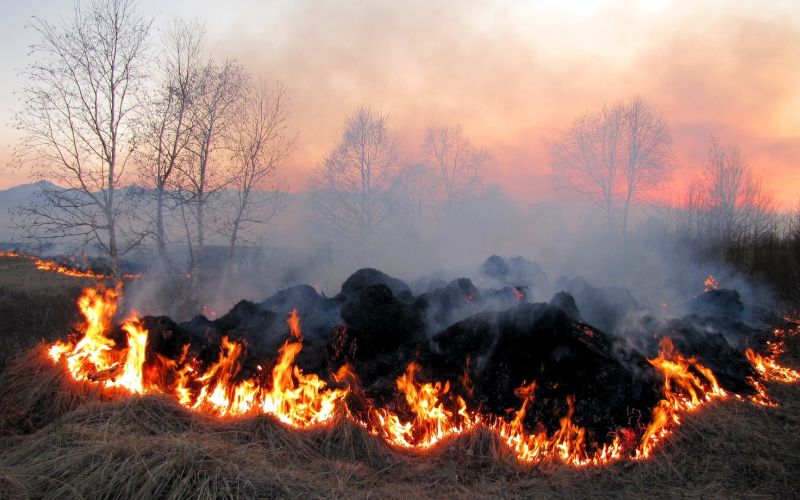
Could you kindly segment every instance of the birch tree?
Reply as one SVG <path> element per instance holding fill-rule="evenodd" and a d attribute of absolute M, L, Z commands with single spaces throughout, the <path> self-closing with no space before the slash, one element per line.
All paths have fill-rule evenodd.
<path fill-rule="evenodd" d="M 91 3 L 85 10 L 77 3 L 71 18 L 55 24 L 35 17 L 30 25 L 39 37 L 31 52 L 35 59 L 24 72 L 25 82 L 22 92 L 22 109 L 14 116 L 14 124 L 23 136 L 16 146 L 13 162 L 21 168 L 30 168 L 33 179 L 51 181 L 43 184 L 37 203 L 17 211 L 18 224 L 24 228 L 28 237 L 40 240 L 68 240 L 97 248 L 109 259 L 113 273 L 121 277 L 119 258 L 138 243 L 139 239 L 125 227 L 126 212 L 119 198 L 119 186 L 136 140 L 132 113 L 141 103 L 142 82 L 145 76 L 146 44 L 151 25 L 136 9 L 135 2 L 128 0 L 100 0 Z"/>
<path fill-rule="evenodd" d="M 451 207 L 454 201 L 472 191 L 480 183 L 480 171 L 487 157 L 486 151 L 473 146 L 468 138 L 464 136 L 461 124 L 450 127 L 428 128 L 424 145 L 424 149 L 428 156 L 429 160 L 437 169 L 442 183 L 447 207 Z"/>
<path fill-rule="evenodd" d="M 712 137 L 708 159 L 699 178 L 690 185 L 686 200 L 688 227 L 691 237 L 709 242 L 716 246 L 721 246 L 745 242 L 758 236 L 769 227 L 771 220 L 771 196 L 764 190 L 761 179 L 755 176 L 738 147 L 734 145 L 725 146 L 716 137 Z"/>
<path fill-rule="evenodd" d="M 270 85 L 262 81 L 251 88 L 233 126 L 232 145 L 232 195 L 227 201 L 227 208 L 222 231 L 228 238 L 229 260 L 233 258 L 236 246 L 246 231 L 268 223 L 283 207 L 283 185 L 278 171 L 289 158 L 294 144 L 294 138 L 287 135 L 286 110 L 286 89 L 280 84 Z"/>
<path fill-rule="evenodd" d="M 577 192 L 602 207 L 610 235 L 614 234 L 620 225 L 622 236 L 626 236 L 631 206 L 641 193 L 654 188 L 664 181 L 670 178 L 672 166 L 669 157 L 670 133 L 665 121 L 641 99 L 637 97 L 630 101 L 607 105 L 597 112 L 588 113 L 576 119 L 561 139 L 553 146 L 551 154 L 551 171 L 555 188 Z M 618 210 L 622 210 L 622 221 L 618 223 Z"/>
<path fill-rule="evenodd" d="M 232 176 L 224 151 L 227 147 L 232 123 L 242 104 L 247 76 L 240 66 L 233 61 L 226 61 L 221 65 L 209 60 L 200 71 L 195 100 L 191 108 L 192 132 L 188 147 L 190 154 L 187 162 L 179 166 L 178 186 L 180 209 L 184 223 L 189 251 L 189 271 L 192 281 L 192 289 L 195 297 L 202 281 L 202 262 L 210 223 L 214 220 L 209 213 L 222 190 L 230 184 Z"/>
<path fill-rule="evenodd" d="M 398 161 L 398 150 L 394 139 L 387 126 L 387 117 L 367 107 L 361 107 L 347 120 L 340 143 L 325 159 L 321 169 L 311 181 L 311 188 L 314 193 L 315 212 L 327 230 L 349 241 L 362 253 L 369 250 L 375 231 L 390 213 L 389 195 L 392 181 L 392 175 Z"/>
<path fill-rule="evenodd" d="M 170 189 L 176 186 L 175 175 L 179 168 L 189 162 L 189 148 L 192 137 L 194 116 L 192 108 L 197 96 L 201 66 L 201 51 L 203 40 L 203 31 L 199 25 L 175 22 L 166 31 L 162 39 L 163 48 L 159 61 L 159 74 L 155 90 L 146 107 L 143 119 L 144 127 L 139 156 L 139 173 L 144 185 L 151 188 L 155 205 L 154 224 L 154 237 L 159 258 L 163 268 L 172 268 L 167 248 L 166 223 L 165 209 L 170 199 Z"/>

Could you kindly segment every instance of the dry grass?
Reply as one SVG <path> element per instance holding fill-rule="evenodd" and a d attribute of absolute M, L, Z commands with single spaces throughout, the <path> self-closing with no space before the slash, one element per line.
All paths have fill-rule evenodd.
<path fill-rule="evenodd" d="M 47 361 L 40 347 L 13 358 L 0 378 L 0 496 L 12 498 L 100 498 L 375 497 L 379 498 L 632 497 L 795 497 L 800 488 L 800 387 L 773 385 L 770 389 L 782 407 L 762 408 L 739 402 L 721 402 L 687 417 L 686 422 L 650 460 L 641 463 L 625 462 L 602 468 L 577 470 L 551 463 L 520 467 L 491 433 L 480 430 L 455 438 L 426 453 L 398 452 L 343 418 L 331 426 L 307 431 L 290 430 L 266 416 L 219 420 L 185 410 L 169 398 L 155 396 L 107 398 L 89 386 L 67 380 L 61 370 Z M 800 338 L 790 338 L 784 362 L 800 367 Z"/>
<path fill-rule="evenodd" d="M 21 258 L 0 257 L 0 317 L 2 321 L 0 328 L 0 370 L 5 365 L 9 357 L 35 345 L 42 340 L 50 341 L 65 334 L 70 326 L 79 318 L 75 303 L 83 287 L 91 285 L 93 280 L 69 277 L 54 272 L 38 271 L 30 260 Z"/>
<path fill-rule="evenodd" d="M 605 496 L 730 497 L 791 497 L 800 487 L 799 469 L 800 421 L 797 387 L 773 387 L 784 403 L 779 409 L 761 408 L 738 402 L 720 403 L 688 418 L 686 423 L 650 461 L 639 463 L 624 462 L 603 468 L 577 470 L 551 463 L 520 467 L 491 433 L 481 430 L 454 439 L 426 453 L 410 453 L 394 450 L 346 420 L 311 431 L 291 430 L 265 416 L 219 420 L 188 411 L 167 397 L 151 396 L 108 400 L 85 393 L 85 400 L 69 402 L 77 405 L 31 434 L 5 435 L 0 453 L 0 486 L 19 497 L 164 498 L 193 498 L 373 496 L 392 498 L 549 496 L 568 498 Z M 39 389 L 59 378 L 38 369 L 27 374 Z M 24 365 L 11 364 L 8 370 L 22 370 Z M 30 407 L 42 409 L 38 401 Z M 51 365 L 50 372 L 61 372 Z"/>

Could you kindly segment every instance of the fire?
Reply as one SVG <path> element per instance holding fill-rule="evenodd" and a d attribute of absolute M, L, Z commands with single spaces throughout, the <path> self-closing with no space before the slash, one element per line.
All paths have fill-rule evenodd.
<path fill-rule="evenodd" d="M 90 271 L 85 271 L 73 268 L 69 268 L 52 261 L 44 260 L 37 257 L 30 257 L 31 261 L 35 264 L 36 268 L 40 270 L 51 271 L 70 276 L 75 277 L 99 279 L 106 279 L 108 276 Z"/>
<path fill-rule="evenodd" d="M 705 291 L 707 292 L 718 288 L 718 284 L 714 277 L 712 275 L 708 275 L 704 282 Z"/>
<path fill-rule="evenodd" d="M 76 380 L 89 380 L 91 375 L 106 372 L 119 363 L 121 359 L 120 353 L 113 350 L 114 342 L 105 335 L 110 328 L 114 316 L 117 310 L 117 298 L 119 294 L 119 289 L 106 289 L 102 287 L 98 289 L 87 289 L 78 302 L 78 306 L 85 319 L 84 332 L 83 338 L 72 346 L 63 342 L 56 342 L 49 349 L 50 356 L 55 360 L 65 359 L 69 371 Z"/>
<path fill-rule="evenodd" d="M 544 431 L 531 434 L 522 426 L 528 407 L 533 398 L 536 383 L 524 384 L 514 392 L 524 401 L 511 422 L 500 419 L 486 421 L 480 414 L 468 411 L 466 403 L 460 396 L 452 397 L 449 382 L 419 383 L 415 378 L 420 366 L 412 362 L 397 382 L 397 387 L 403 394 L 413 417 L 405 422 L 395 413 L 387 409 L 373 409 L 369 423 L 363 423 L 372 433 L 381 437 L 391 445 L 403 448 L 426 449 L 449 437 L 457 435 L 478 426 L 483 426 L 498 434 L 520 461 L 530 463 L 550 458 L 575 466 L 596 465 L 607 463 L 621 458 L 621 446 L 618 438 L 592 452 L 588 450 L 585 429 L 572 422 L 574 411 L 574 398 L 568 398 L 568 413 L 560 419 L 560 428 L 550 436 Z M 444 402 L 455 403 L 455 410 L 448 409 Z"/>
<path fill-rule="evenodd" d="M 800 372 L 793 369 L 781 366 L 777 361 L 777 357 L 782 353 L 783 349 L 782 343 L 778 342 L 768 342 L 767 356 L 760 355 L 749 348 L 746 351 L 746 356 L 763 380 L 790 383 L 800 381 Z"/>
<path fill-rule="evenodd" d="M 142 369 L 144 365 L 148 331 L 142 328 L 138 321 L 134 320 L 123 324 L 122 328 L 127 333 L 128 343 L 128 348 L 120 377 L 116 382 L 119 386 L 124 387 L 133 393 L 140 394 L 144 392 Z"/>
<path fill-rule="evenodd" d="M 76 380 L 101 381 L 105 387 L 114 387 L 123 388 L 135 394 L 144 394 L 142 371 L 144 363 L 148 332 L 134 318 L 123 323 L 121 329 L 127 333 L 127 346 L 122 349 L 116 349 L 115 342 L 106 336 L 117 310 L 117 300 L 121 290 L 119 285 L 114 289 L 87 289 L 77 303 L 85 319 L 85 333 L 82 339 L 73 345 L 63 342 L 55 342 L 49 349 L 50 357 L 57 361 L 64 359 L 68 370 Z"/>
<path fill-rule="evenodd" d="M 779 328 L 774 330 L 775 340 L 767 342 L 767 348 L 764 356 L 749 348 L 745 352 L 747 358 L 750 362 L 760 379 L 754 377 L 748 378 L 749 382 L 757 393 L 749 398 L 755 405 L 775 407 L 779 405 L 770 399 L 763 382 L 769 382 L 794 383 L 800 381 L 800 373 L 796 370 L 780 365 L 776 359 L 783 353 L 783 338 L 788 333 L 797 334 L 800 323 L 787 317 L 787 321 L 795 324 L 795 328 L 790 330 Z"/>
<path fill-rule="evenodd" d="M 510 423 L 499 419 L 490 426 L 503 438 L 506 444 L 516 455 L 520 461 L 531 463 L 548 458 L 555 458 L 569 465 L 580 466 L 605 464 L 621 458 L 620 440 L 616 436 L 611 443 L 603 445 L 592 453 L 587 450 L 586 433 L 585 429 L 575 424 L 572 420 L 574 412 L 574 397 L 567 398 L 568 411 L 566 415 L 560 419 L 560 428 L 550 437 L 544 430 L 534 434 L 527 433 L 522 425 L 529 405 L 533 400 L 536 385 L 535 381 L 528 385 L 523 385 L 514 392 L 524 400 L 521 406 Z"/>
<path fill-rule="evenodd" d="M 477 420 L 467 413 L 466 403 L 460 395 L 455 397 L 458 408 L 456 411 L 448 410 L 444 404 L 445 398 L 450 395 L 450 382 L 417 383 L 415 377 L 420 368 L 416 363 L 409 363 L 404 374 L 397 379 L 397 388 L 402 393 L 413 415 L 413 420 L 404 422 L 395 414 L 386 408 L 373 410 L 374 433 L 380 435 L 392 445 L 409 448 L 429 448 L 444 438 L 461 433 L 477 424 Z"/>
<path fill-rule="evenodd" d="M 712 371 L 702 365 L 693 357 L 687 358 L 676 351 L 671 339 L 665 337 L 660 340 L 660 353 L 658 357 L 648 361 L 664 376 L 664 397 L 653 410 L 652 421 L 645 431 L 635 454 L 636 459 L 649 457 L 655 445 L 670 433 L 670 428 L 681 423 L 680 414 L 695 410 L 703 404 L 713 400 L 726 398 L 727 394 L 719 385 Z"/>
<path fill-rule="evenodd" d="M 122 290 L 118 287 L 87 289 L 77 303 L 84 318 L 82 337 L 53 343 L 47 353 L 76 380 L 100 384 L 103 388 L 126 391 L 132 394 L 158 393 L 172 395 L 183 407 L 224 417 L 267 413 L 290 427 L 305 428 L 331 422 L 337 414 L 343 415 L 393 446 L 405 449 L 426 450 L 447 439 L 480 426 L 496 433 L 521 462 L 532 463 L 548 459 L 578 467 L 605 464 L 625 458 L 647 459 L 658 444 L 680 423 L 683 414 L 696 410 L 708 402 L 730 397 L 719 385 L 713 373 L 694 358 L 681 355 L 668 337 L 661 340 L 659 356 L 648 361 L 664 378 L 663 397 L 653 410 L 651 420 L 644 430 L 621 429 L 605 443 L 592 442 L 584 427 L 575 422 L 575 399 L 569 396 L 557 429 L 551 433 L 541 428 L 531 433 L 524 423 L 536 396 L 536 382 L 524 383 L 514 392 L 522 402 L 509 421 L 501 417 L 485 417 L 478 409 L 472 409 L 449 381 L 421 381 L 422 368 L 412 361 L 397 380 L 398 407 L 376 407 L 358 386 L 358 379 L 348 364 L 331 377 L 343 388 L 331 387 L 315 374 L 306 374 L 295 363 L 303 344 L 299 313 L 294 309 L 287 319 L 288 337 L 281 347 L 270 371 L 266 369 L 268 359 L 258 365 L 253 375 L 242 376 L 247 344 L 223 337 L 215 360 L 205 363 L 190 354 L 190 345 L 184 345 L 178 359 L 167 359 L 157 353 L 151 361 L 147 359 L 148 332 L 135 315 L 121 324 L 125 337 L 124 346 L 110 337 Z M 771 404 L 760 381 L 800 382 L 800 372 L 780 366 L 776 360 L 782 349 L 781 337 L 788 332 L 776 329 L 776 341 L 769 343 L 767 353 L 762 355 L 748 349 L 746 354 L 759 378 L 751 381 L 758 394 L 750 399 L 756 404 Z M 458 385 L 469 396 L 473 386 L 469 378 L 470 359 Z M 354 413 L 347 406 L 348 395 L 359 398 L 368 410 Z"/>
<path fill-rule="evenodd" d="M 295 308 L 288 319 L 291 337 L 281 348 L 278 362 L 273 370 L 273 384 L 270 390 L 263 395 L 261 406 L 263 412 L 274 415 L 283 422 L 290 425 L 304 427 L 328 421 L 334 417 L 337 404 L 346 396 L 347 391 L 327 388 L 326 383 L 313 374 L 304 374 L 294 363 L 295 358 L 302 348 L 302 338 L 298 312 Z"/>
<path fill-rule="evenodd" d="M 100 280 L 112 278 L 111 275 L 104 274 L 95 272 L 90 269 L 84 270 L 74 267 L 70 267 L 51 260 L 46 260 L 32 255 L 28 255 L 15 251 L 0 251 L 0 257 L 23 258 L 30 260 L 35 266 L 39 270 L 55 272 L 67 276 L 82 278 L 88 278 Z M 133 279 L 140 278 L 142 274 L 126 273 L 123 277 L 126 279 Z"/>
<path fill-rule="evenodd" d="M 147 332 L 135 318 L 124 322 L 122 328 L 127 334 L 127 348 L 117 350 L 114 341 L 107 336 L 117 309 L 118 289 L 87 289 L 79 301 L 79 307 L 85 318 L 84 337 L 76 342 L 56 342 L 49 349 L 50 358 L 58 362 L 63 361 L 75 380 L 102 381 L 104 387 L 123 388 L 134 394 L 159 393 L 172 393 L 182 405 L 192 409 L 206 411 L 220 416 L 245 414 L 260 412 L 273 415 L 286 424 L 297 427 L 305 427 L 328 421 L 334 417 L 337 405 L 346 395 L 345 389 L 332 389 L 315 374 L 305 374 L 293 361 L 302 348 L 299 314 L 294 310 L 288 320 L 290 337 L 280 349 L 279 358 L 272 372 L 272 383 L 268 386 L 262 378 L 255 377 L 237 381 L 245 348 L 244 344 L 223 338 L 218 359 L 207 368 L 202 370 L 198 359 L 186 359 L 189 345 L 184 345 L 183 354 L 177 362 L 161 358 L 158 365 L 163 371 L 172 372 L 145 376 L 144 372 Z M 163 382 L 172 379 L 174 384 Z"/>

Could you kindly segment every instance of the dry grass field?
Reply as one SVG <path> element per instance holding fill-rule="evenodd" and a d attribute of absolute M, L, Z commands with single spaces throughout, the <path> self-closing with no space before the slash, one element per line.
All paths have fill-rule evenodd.
<path fill-rule="evenodd" d="M 259 498 L 285 497 L 480 498 L 552 497 L 561 498 L 640 497 L 795 498 L 800 490 L 800 387 L 773 384 L 768 388 L 781 407 L 765 408 L 734 401 L 715 403 L 687 417 L 685 422 L 646 462 L 620 462 L 607 467 L 576 469 L 547 462 L 529 466 L 518 465 L 491 434 L 480 429 L 441 444 L 429 452 L 416 454 L 396 451 L 345 420 L 311 431 L 289 430 L 266 416 L 218 420 L 186 410 L 170 399 L 155 396 L 110 398 L 89 386 L 68 380 L 45 356 L 39 340 L 65 336 L 77 313 L 73 302 L 87 281 L 35 270 L 27 261 L 0 258 L 0 357 L 5 367 L 0 379 L 0 496 L 10 498 Z M 783 363 L 800 368 L 800 338 L 788 338 Z"/>

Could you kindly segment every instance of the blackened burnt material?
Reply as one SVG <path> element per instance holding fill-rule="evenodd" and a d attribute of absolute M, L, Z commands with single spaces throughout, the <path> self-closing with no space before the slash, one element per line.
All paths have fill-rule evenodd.
<path fill-rule="evenodd" d="M 525 422 L 532 430 L 542 424 L 551 432 L 558 428 L 560 418 L 567 414 L 567 398 L 573 396 L 575 400 L 574 422 L 587 428 L 593 442 L 606 442 L 608 433 L 621 428 L 637 427 L 649 421 L 649 411 L 660 398 L 660 379 L 643 356 L 630 355 L 625 363 L 615 356 L 605 334 L 584 324 L 573 321 L 560 309 L 548 304 L 519 304 L 503 312 L 478 314 L 454 325 L 434 337 L 429 350 L 421 354 L 421 364 L 433 380 L 461 380 L 466 371 L 473 387 L 456 387 L 473 405 L 495 415 L 506 415 L 522 405 L 514 390 L 535 380 L 536 386 Z"/>
<path fill-rule="evenodd" d="M 731 319 L 737 319 L 741 318 L 744 308 L 740 295 L 737 291 L 726 289 L 709 290 L 687 302 L 683 312 L 708 317 L 721 317 Z"/>
<path fill-rule="evenodd" d="M 344 325 L 334 336 L 334 343 L 331 354 L 331 366 L 339 366 L 347 362 L 351 363 L 362 384 L 369 389 L 377 383 L 381 389 L 391 390 L 394 386 L 394 381 L 404 370 L 416 347 L 420 345 L 425 337 L 423 331 L 424 325 L 418 310 L 410 304 L 396 298 L 388 286 L 381 284 L 374 284 L 360 289 L 342 306 L 341 315 Z"/>
<path fill-rule="evenodd" d="M 406 295 L 411 296 L 411 291 L 407 284 L 400 280 L 375 269 L 369 268 L 365 268 L 359 270 L 354 273 L 342 284 L 341 295 L 352 296 L 361 290 L 369 286 L 379 284 L 384 285 L 390 289 L 395 296 Z"/>

